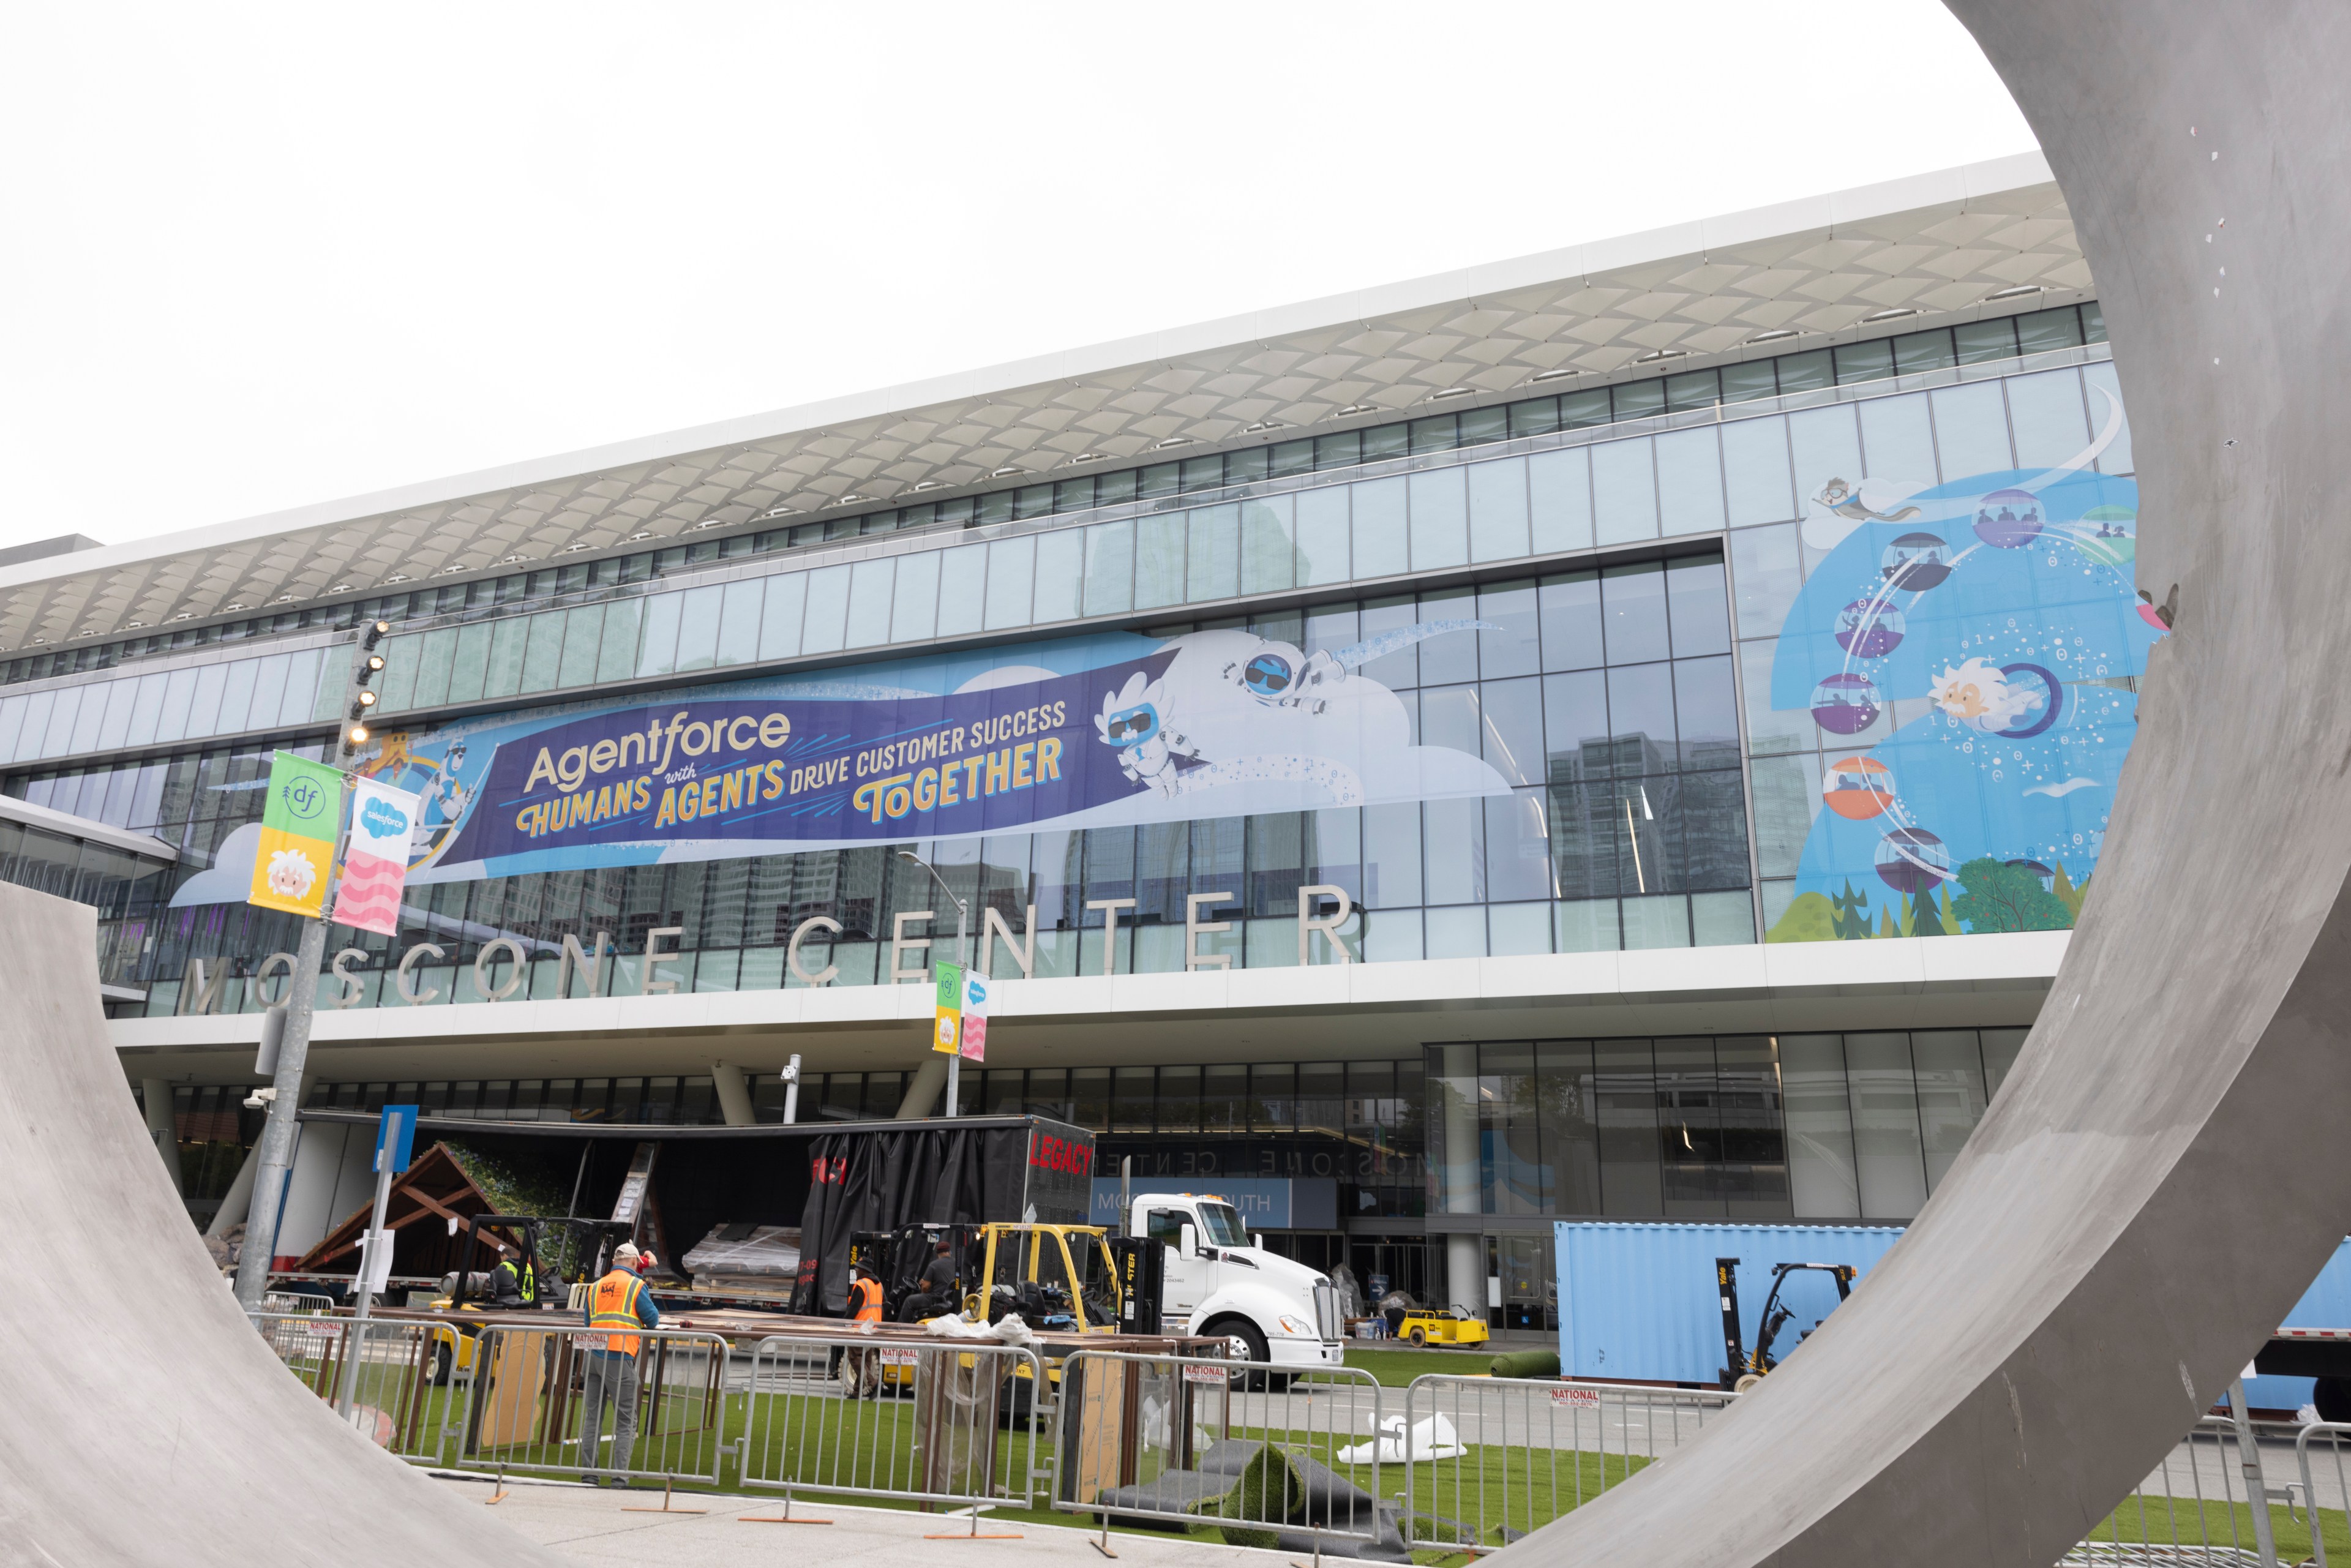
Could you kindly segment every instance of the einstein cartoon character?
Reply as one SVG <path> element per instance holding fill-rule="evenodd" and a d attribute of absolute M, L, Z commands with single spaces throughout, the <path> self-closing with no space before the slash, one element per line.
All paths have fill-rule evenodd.
<path fill-rule="evenodd" d="M 266 883 L 270 891 L 282 897 L 298 900 L 306 897 L 317 880 L 317 869 L 308 857 L 297 849 L 287 848 L 276 851 L 271 854 L 266 875 Z"/>
<path fill-rule="evenodd" d="M 1308 655 L 1293 645 L 1264 639 L 1255 650 L 1228 661 L 1221 671 L 1223 678 L 1242 688 L 1256 702 L 1276 708 L 1301 709 L 1316 716 L 1327 712 L 1331 694 L 1323 689 L 1346 680 L 1348 669 L 1324 650 Z"/>
<path fill-rule="evenodd" d="M 1147 784 L 1165 796 L 1179 793 L 1181 767 L 1197 758 L 1198 749 L 1185 735 L 1170 727 L 1163 710 L 1166 696 L 1158 682 L 1148 681 L 1144 673 L 1137 670 L 1122 687 L 1106 695 L 1095 723 L 1101 742 L 1117 748 L 1120 768 L 1131 781 Z"/>

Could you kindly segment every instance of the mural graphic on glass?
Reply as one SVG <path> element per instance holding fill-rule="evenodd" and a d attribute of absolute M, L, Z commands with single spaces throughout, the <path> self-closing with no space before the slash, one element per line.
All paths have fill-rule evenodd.
<path fill-rule="evenodd" d="M 2055 470 L 1985 473 L 1928 487 L 1878 479 L 1833 480 L 1817 496 L 1804 539 L 1829 553 L 1799 591 L 1773 649 L 1771 706 L 1807 711 L 1823 736 L 1823 803 L 1802 848 L 1793 899 L 1766 936 L 1777 942 L 2071 928 L 2079 914 L 2136 723 L 2135 681 L 2166 624 L 2133 591 L 2137 486 L 2088 468 L 2120 427 L 2119 409 L 2110 409 L 2107 427 L 2088 451 Z"/>

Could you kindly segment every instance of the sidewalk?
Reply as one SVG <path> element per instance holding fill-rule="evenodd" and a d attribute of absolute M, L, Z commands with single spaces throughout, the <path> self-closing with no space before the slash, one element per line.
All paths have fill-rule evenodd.
<path fill-rule="evenodd" d="M 847 1564 L 895 1565 L 918 1554 L 930 1561 L 946 1552 L 955 1568 L 1011 1568 L 1046 1557 L 1062 1563 L 1095 1568 L 1106 1562 L 1089 1542 L 1098 1537 L 1086 1530 L 1013 1522 L 994 1526 L 983 1516 L 980 1531 L 1019 1532 L 1019 1540 L 925 1541 L 925 1535 L 968 1530 L 968 1518 L 796 1501 L 793 1513 L 834 1521 L 825 1527 L 740 1522 L 740 1516 L 775 1516 L 781 1512 L 781 1499 L 747 1499 L 733 1494 L 676 1494 L 674 1508 L 708 1508 L 706 1514 L 623 1511 L 630 1508 L 660 1509 L 660 1489 L 594 1490 L 580 1486 L 532 1484 L 517 1480 L 508 1483 L 508 1496 L 484 1513 L 575 1563 L 703 1568 L 821 1559 L 833 1568 Z M 1123 1568 L 1269 1568 L 1293 1556 L 1182 1539 L 1113 1532 L 1112 1542 Z M 435 1479 L 460 1501 L 480 1506 L 495 1490 L 489 1481 Z"/>

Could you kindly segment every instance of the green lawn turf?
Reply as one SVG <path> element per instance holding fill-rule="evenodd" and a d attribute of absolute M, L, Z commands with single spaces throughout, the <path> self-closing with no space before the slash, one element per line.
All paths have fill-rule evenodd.
<path fill-rule="evenodd" d="M 1384 1386 L 1403 1387 L 1420 1376 L 1431 1374 L 1471 1375 L 1487 1374 L 1495 1355 L 1505 1353 L 1481 1346 L 1474 1350 L 1421 1349 L 1394 1345 L 1392 1342 L 1347 1341 L 1345 1345 L 1344 1365 L 1367 1371 Z"/>

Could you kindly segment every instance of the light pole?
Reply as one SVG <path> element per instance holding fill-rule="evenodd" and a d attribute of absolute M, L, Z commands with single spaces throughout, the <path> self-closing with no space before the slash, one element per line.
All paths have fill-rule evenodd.
<path fill-rule="evenodd" d="M 298 946 L 275 1055 L 273 1084 L 255 1098 L 266 1100 L 267 1113 L 235 1284 L 235 1298 L 246 1312 L 258 1311 L 266 1290 L 293 1159 L 297 1115 L 329 912 L 333 906 L 333 875 L 348 841 L 348 829 L 339 829 L 327 873 L 329 883 L 318 916 L 306 920 Z M 341 758 L 350 758 L 370 737 L 365 724 L 378 699 L 369 684 L 384 668 L 384 658 L 374 650 L 392 629 L 389 621 L 375 621 L 364 630 L 346 693 L 347 722 L 339 741 Z M 340 823 L 341 802 L 339 799 L 332 820 Z M 265 1034 L 263 1071 L 270 1053 Z M 344 787 L 353 781 L 346 770 Z"/>
<path fill-rule="evenodd" d="M 967 971 L 969 963 L 968 949 L 968 914 L 966 901 L 956 896 L 947 886 L 935 868 L 909 850 L 897 851 L 900 858 L 922 867 L 930 876 L 940 891 L 955 906 L 957 915 L 956 962 Z M 959 1049 L 949 1056 L 947 1066 L 946 1114 L 951 1117 L 958 1114 L 959 1067 L 961 1053 Z"/>

